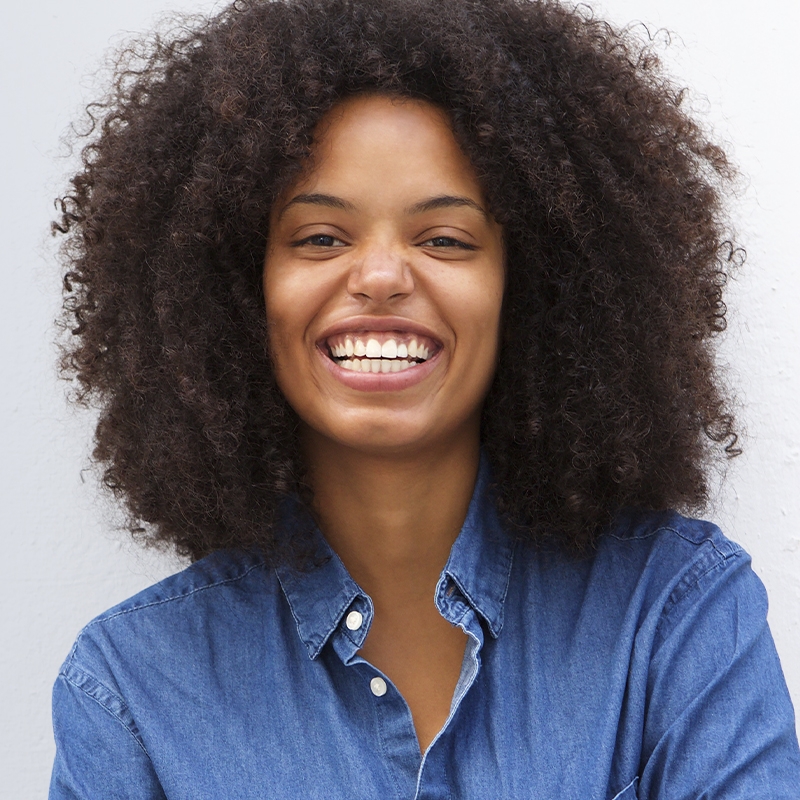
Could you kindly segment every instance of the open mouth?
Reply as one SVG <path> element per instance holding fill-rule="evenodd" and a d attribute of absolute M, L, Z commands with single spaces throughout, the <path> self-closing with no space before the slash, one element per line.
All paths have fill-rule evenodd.
<path fill-rule="evenodd" d="M 356 372 L 369 373 L 395 373 L 405 371 L 427 361 L 440 349 L 440 345 L 428 337 L 417 334 L 411 334 L 392 331 L 370 331 L 338 334 L 325 339 L 323 349 L 331 360 L 344 369 Z"/>

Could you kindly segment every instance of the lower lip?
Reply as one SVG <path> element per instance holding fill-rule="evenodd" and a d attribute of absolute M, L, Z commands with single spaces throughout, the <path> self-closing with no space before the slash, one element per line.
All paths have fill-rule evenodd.
<path fill-rule="evenodd" d="M 440 357 L 441 349 L 425 361 L 397 373 L 369 373 L 357 372 L 343 368 L 334 361 L 321 349 L 317 348 L 318 356 L 322 359 L 325 366 L 338 381 L 352 389 L 368 392 L 390 392 L 399 391 L 418 384 L 432 373 Z"/>

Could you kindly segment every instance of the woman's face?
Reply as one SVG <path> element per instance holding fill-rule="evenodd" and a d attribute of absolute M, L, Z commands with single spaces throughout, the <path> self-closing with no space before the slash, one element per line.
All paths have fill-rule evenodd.
<path fill-rule="evenodd" d="M 305 435 L 372 453 L 406 453 L 447 444 L 454 436 L 478 436 L 481 407 L 495 370 L 504 280 L 502 228 L 492 219 L 473 167 L 456 142 L 446 113 L 428 102 L 371 95 L 348 98 L 327 114 L 316 132 L 309 168 L 272 208 L 263 277 L 271 349 L 279 386 L 305 426 Z"/>

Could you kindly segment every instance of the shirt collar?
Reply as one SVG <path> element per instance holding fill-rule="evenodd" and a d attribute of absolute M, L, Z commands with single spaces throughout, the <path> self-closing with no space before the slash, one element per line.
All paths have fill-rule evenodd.
<path fill-rule="evenodd" d="M 466 601 L 485 621 L 491 635 L 496 638 L 503 627 L 503 609 L 511 571 L 514 542 L 502 526 L 489 496 L 490 470 L 486 457 L 482 454 L 477 479 L 464 524 L 452 548 L 436 589 L 436 602 L 441 611 L 446 596 L 452 592 L 451 581 L 455 584 Z M 371 611 L 371 602 L 350 575 L 341 560 L 327 543 L 318 528 L 314 526 L 314 544 L 316 556 L 313 567 L 301 571 L 287 565 L 277 567 L 276 572 L 294 618 L 299 635 L 312 659 L 316 658 L 329 638 L 341 623 L 346 611 L 358 597 L 364 598 Z M 313 525 L 308 516 L 294 503 L 284 509 L 284 525 L 289 529 L 298 525 Z"/>
<path fill-rule="evenodd" d="M 441 594 L 448 591 L 447 577 L 451 578 L 472 608 L 484 619 L 492 636 L 496 639 L 503 627 L 504 607 L 512 566 L 514 541 L 502 525 L 490 496 L 490 483 L 491 473 L 487 457 L 482 453 L 477 479 L 464 524 L 453 546 L 437 587 L 437 606 Z"/>

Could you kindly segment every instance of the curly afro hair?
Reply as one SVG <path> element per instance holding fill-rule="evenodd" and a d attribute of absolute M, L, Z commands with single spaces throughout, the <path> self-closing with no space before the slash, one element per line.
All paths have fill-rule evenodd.
<path fill-rule="evenodd" d="M 76 383 L 78 400 L 100 404 L 94 456 L 104 467 L 104 484 L 126 501 L 131 529 L 146 541 L 171 544 L 194 560 L 222 547 L 258 548 L 268 560 L 282 558 L 278 507 L 288 492 L 309 498 L 298 442 L 298 420 L 277 389 L 270 363 L 261 279 L 270 206 L 303 166 L 318 121 L 339 99 L 362 91 L 423 98 L 449 111 L 457 139 L 477 169 L 495 218 L 504 225 L 507 263 L 504 333 L 496 376 L 485 405 L 481 441 L 493 467 L 495 502 L 520 536 L 535 541 L 555 535 L 573 552 L 585 551 L 620 508 L 697 510 L 707 500 L 709 471 L 717 457 L 738 453 L 733 424 L 714 364 L 713 338 L 726 323 L 722 289 L 738 252 L 728 241 L 721 192 L 734 174 L 724 154 L 681 107 L 682 95 L 662 74 L 653 49 L 630 34 L 552 0 L 239 0 L 215 17 L 141 42 L 121 56 L 109 96 L 89 109 L 95 123 L 53 228 L 64 234 L 65 327 L 73 334 L 64 345 L 62 368 Z"/>

